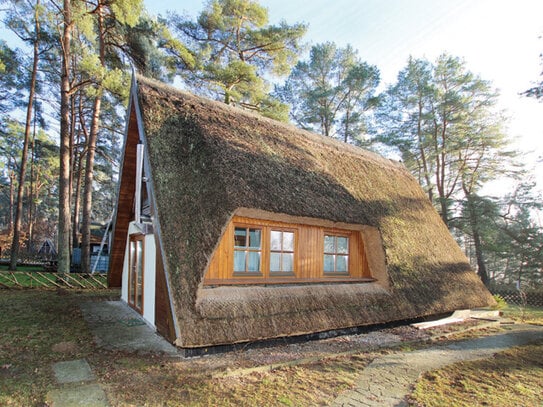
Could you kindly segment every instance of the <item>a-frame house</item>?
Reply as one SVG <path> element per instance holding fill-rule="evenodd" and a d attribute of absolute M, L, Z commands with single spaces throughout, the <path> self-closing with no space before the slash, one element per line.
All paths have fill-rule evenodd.
<path fill-rule="evenodd" d="M 173 344 L 189 349 L 309 334 L 421 317 L 492 304 L 492 299 L 420 187 L 403 165 L 355 147 L 221 104 L 206 100 L 138 76 L 132 84 L 110 259 L 109 286 L 122 288 L 122 298 Z"/>

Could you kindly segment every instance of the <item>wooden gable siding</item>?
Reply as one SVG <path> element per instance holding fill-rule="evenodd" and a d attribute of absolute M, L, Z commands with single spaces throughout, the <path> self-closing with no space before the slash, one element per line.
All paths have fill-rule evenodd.
<path fill-rule="evenodd" d="M 135 192 L 136 158 L 137 145 L 139 142 L 139 136 L 135 103 L 132 103 L 126 137 L 124 153 L 122 163 L 116 210 L 108 275 L 108 287 L 120 287 L 122 283 L 122 275 L 124 258 L 129 224 L 134 218 L 134 196 Z"/>
<path fill-rule="evenodd" d="M 372 277 L 369 269 L 363 242 L 362 233 L 356 230 L 333 229 L 320 226 L 301 224 L 296 224 L 234 216 L 232 220 L 228 225 L 212 257 L 204 279 L 204 285 L 258 283 L 317 282 L 327 281 L 368 279 Z M 233 239 L 235 225 L 255 225 L 288 229 L 297 229 L 295 248 L 295 276 L 275 277 L 268 278 L 247 276 L 239 277 L 233 275 L 233 250 L 234 244 Z M 349 234 L 349 276 L 341 275 L 323 275 L 324 232 Z M 269 260 L 269 247 L 262 247 L 262 264 L 267 264 Z"/>

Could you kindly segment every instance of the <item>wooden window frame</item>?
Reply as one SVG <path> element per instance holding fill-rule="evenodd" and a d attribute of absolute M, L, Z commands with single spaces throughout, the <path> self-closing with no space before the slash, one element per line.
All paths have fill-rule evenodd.
<path fill-rule="evenodd" d="M 323 268 L 322 266 L 323 277 L 329 277 L 340 276 L 347 277 L 351 275 L 351 251 L 352 233 L 345 231 L 341 231 L 323 230 L 323 247 L 322 254 L 323 252 L 322 260 Z M 337 271 L 337 258 L 334 258 L 334 271 L 325 271 L 324 259 L 326 255 L 343 256 L 347 255 L 347 271 Z M 337 237 L 342 237 L 347 239 L 347 253 L 341 253 L 337 251 Z M 325 240 L 327 236 L 334 237 L 335 241 L 335 252 L 326 252 L 325 245 Z"/>
<path fill-rule="evenodd" d="M 144 305 L 145 269 L 145 235 L 141 234 L 134 234 L 129 236 L 128 277 L 128 304 L 139 313 L 143 315 Z M 134 271 L 133 266 L 132 245 L 134 244 L 137 248 L 137 242 L 141 242 L 141 257 L 140 261 L 141 267 L 141 306 L 138 307 L 136 298 L 138 293 L 137 286 L 137 282 L 134 278 L 137 273 L 138 263 L 135 264 L 136 271 Z M 137 255 L 136 260 L 137 262 Z"/>
<path fill-rule="evenodd" d="M 298 230 L 295 228 L 275 226 L 272 225 L 267 227 L 268 231 L 267 235 L 268 241 L 268 248 L 267 253 L 268 257 L 267 270 L 270 278 L 291 277 L 296 277 L 297 266 L 298 262 L 297 250 L 298 246 Z M 271 233 L 275 231 L 283 233 L 285 232 L 289 233 L 293 233 L 293 251 L 285 251 L 282 247 L 280 251 L 271 249 Z M 293 255 L 293 270 L 288 272 L 280 271 L 271 271 L 271 253 L 280 253 L 281 264 L 282 262 L 282 258 L 285 253 Z"/>
<path fill-rule="evenodd" d="M 234 224 L 234 237 L 233 242 L 234 244 L 232 248 L 233 252 L 232 275 L 235 277 L 260 277 L 264 275 L 264 266 L 263 262 L 264 248 L 264 231 L 262 226 L 254 225 L 238 224 Z M 243 249 L 236 249 L 235 242 L 235 233 L 236 229 L 245 229 L 247 232 L 247 236 L 250 236 L 250 230 L 252 229 L 260 231 L 260 246 L 257 250 L 248 246 Z M 248 253 L 256 253 L 260 253 L 259 271 L 248 271 Z M 245 271 L 235 271 L 235 251 L 242 251 L 246 253 L 245 264 Z"/>
<path fill-rule="evenodd" d="M 273 283 L 283 278 L 289 281 L 296 278 L 297 262 L 298 264 L 297 248 L 298 232 L 297 228 L 280 226 L 281 225 L 265 225 L 256 223 L 251 223 L 233 222 L 233 232 L 235 233 L 236 228 L 253 229 L 257 229 L 261 231 L 260 266 L 260 272 L 246 272 L 234 271 L 235 245 L 235 238 L 234 244 L 231 248 L 232 252 L 231 274 L 234 279 L 253 280 L 256 282 L 268 282 Z M 293 269 L 293 272 L 271 272 L 270 267 L 271 243 L 271 231 L 277 231 L 294 233 Z"/>

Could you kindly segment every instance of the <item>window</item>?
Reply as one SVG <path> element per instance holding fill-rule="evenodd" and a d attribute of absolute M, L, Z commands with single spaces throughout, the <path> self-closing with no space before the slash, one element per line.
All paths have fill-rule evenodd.
<path fill-rule="evenodd" d="M 343 282 L 360 283 L 375 281 L 370 271 L 364 245 L 364 233 L 361 225 L 337 225 L 329 226 L 329 221 L 321 221 L 327 224 L 306 224 L 299 222 L 268 219 L 282 215 L 272 214 L 267 218 L 262 219 L 246 216 L 234 216 L 225 231 L 210 260 L 204 279 L 204 286 L 225 285 L 284 284 L 337 283 Z M 375 228 L 372 236 L 380 236 Z"/>
<path fill-rule="evenodd" d="M 144 271 L 143 267 L 144 263 L 143 255 L 144 251 L 144 239 L 143 235 L 132 235 L 130 238 L 130 248 L 129 261 L 128 303 L 140 313 L 143 313 L 143 301 Z"/>
<path fill-rule="evenodd" d="M 325 234 L 324 239 L 324 273 L 337 273 L 348 274 L 349 270 L 348 263 L 349 265 L 349 237 L 347 236 Z"/>
<path fill-rule="evenodd" d="M 235 227 L 234 232 L 234 273 L 261 273 L 262 243 L 262 233 L 261 229 L 247 227 Z"/>
<path fill-rule="evenodd" d="M 293 231 L 275 230 L 271 230 L 270 235 L 270 273 L 294 273 L 294 237 L 295 235 Z"/>

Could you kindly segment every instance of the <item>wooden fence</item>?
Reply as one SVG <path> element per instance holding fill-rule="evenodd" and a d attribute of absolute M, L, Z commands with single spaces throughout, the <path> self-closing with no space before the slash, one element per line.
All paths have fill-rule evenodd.
<path fill-rule="evenodd" d="M 107 288 L 107 274 L 95 273 L 97 274 L 84 274 L 80 273 L 62 274 L 49 272 L 31 271 L 18 271 L 14 272 L 8 271 L 0 271 L 0 288 L 53 288 L 76 289 L 102 289 Z"/>

